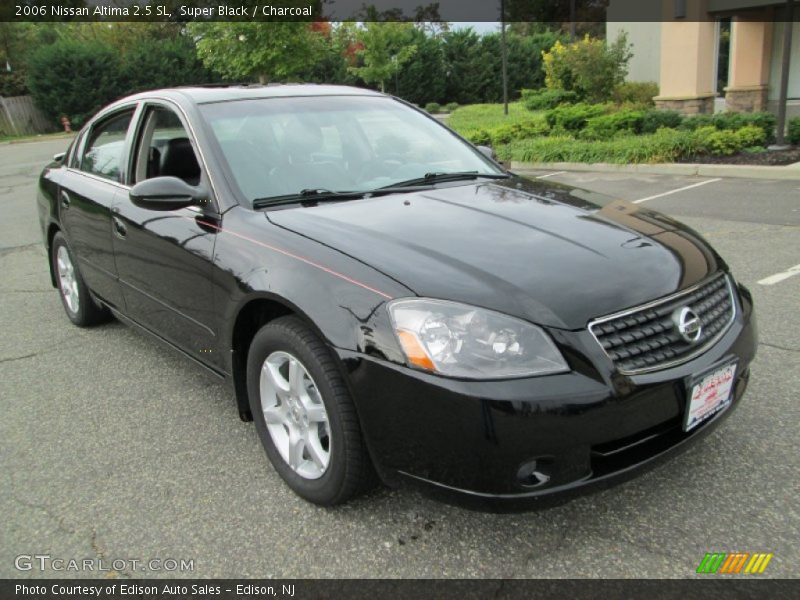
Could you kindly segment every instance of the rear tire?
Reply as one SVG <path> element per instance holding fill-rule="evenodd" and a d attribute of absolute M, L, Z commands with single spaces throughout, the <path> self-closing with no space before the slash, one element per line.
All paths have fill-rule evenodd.
<path fill-rule="evenodd" d="M 92 297 L 78 269 L 77 263 L 63 235 L 59 231 L 53 238 L 51 248 L 51 260 L 62 304 L 69 319 L 77 326 L 84 327 L 107 321 L 112 317 L 108 309 L 97 304 Z"/>
<path fill-rule="evenodd" d="M 348 390 L 328 348 L 316 334 L 298 318 L 289 315 L 272 321 L 257 331 L 248 352 L 247 377 L 249 402 L 258 434 L 267 455 L 279 475 L 296 494 L 313 503 L 328 506 L 344 503 L 365 489 L 371 478 L 371 464 L 364 444 L 356 411 Z"/>

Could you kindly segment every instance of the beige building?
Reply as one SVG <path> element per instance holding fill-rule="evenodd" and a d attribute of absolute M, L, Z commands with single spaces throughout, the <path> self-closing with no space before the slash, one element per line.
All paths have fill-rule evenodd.
<path fill-rule="evenodd" d="M 634 81 L 656 81 L 661 91 L 655 99 L 657 106 L 679 110 L 685 113 L 706 113 L 718 110 L 750 111 L 777 110 L 780 86 L 784 39 L 788 26 L 793 26 L 787 112 L 800 115 L 800 23 L 784 23 L 786 0 L 611 0 L 608 9 L 607 38 L 612 40 L 625 30 L 634 50 L 627 79 Z M 727 85 L 721 91 L 717 89 L 720 42 L 720 21 L 730 19 L 730 38 Z M 795 18 L 800 17 L 800 1 L 795 8 Z"/>

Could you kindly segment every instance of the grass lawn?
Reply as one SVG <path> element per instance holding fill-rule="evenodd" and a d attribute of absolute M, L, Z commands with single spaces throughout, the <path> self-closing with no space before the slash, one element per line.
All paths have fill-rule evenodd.
<path fill-rule="evenodd" d="M 506 117 L 503 112 L 503 104 L 478 104 L 460 107 L 451 114 L 447 121 L 447 125 L 459 132 L 463 132 L 482 128 L 491 128 L 503 125 L 511 125 L 523 122 L 530 121 L 540 113 L 527 110 L 520 102 L 509 103 L 509 113 Z"/>

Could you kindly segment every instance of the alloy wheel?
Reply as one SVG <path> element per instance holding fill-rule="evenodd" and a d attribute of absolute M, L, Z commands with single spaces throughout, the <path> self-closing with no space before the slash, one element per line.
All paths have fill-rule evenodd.
<path fill-rule="evenodd" d="M 305 367 L 295 356 L 283 351 L 275 351 L 268 355 L 261 368 L 259 388 L 262 411 L 267 429 L 278 452 L 292 470 L 305 479 L 318 479 L 324 475 L 330 462 L 331 450 L 331 440 L 328 415 L 317 385 Z"/>
<path fill-rule="evenodd" d="M 79 294 L 77 276 L 67 248 L 63 245 L 58 248 L 56 258 L 58 275 L 59 279 L 59 287 L 68 309 L 73 313 L 78 313 L 80 307 L 79 302 Z"/>

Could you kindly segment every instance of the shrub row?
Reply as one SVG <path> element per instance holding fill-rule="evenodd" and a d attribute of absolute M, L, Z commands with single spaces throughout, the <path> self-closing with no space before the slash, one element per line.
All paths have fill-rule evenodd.
<path fill-rule="evenodd" d="M 444 112 L 449 113 L 453 112 L 459 107 L 458 103 L 454 102 L 447 103 L 443 108 L 439 103 L 433 102 L 425 104 L 424 109 L 425 111 L 431 114 L 435 114 Z"/>
<path fill-rule="evenodd" d="M 754 125 L 747 125 L 737 130 L 721 130 L 714 127 L 703 127 L 693 131 L 684 129 L 662 128 L 651 134 L 620 136 L 610 139 L 596 140 L 578 139 L 564 135 L 517 140 L 498 148 L 497 152 L 500 159 L 530 162 L 576 162 L 593 163 L 600 162 L 625 164 L 638 163 L 670 162 L 697 154 L 709 154 L 726 155 L 764 145 L 766 138 L 762 129 Z"/>
<path fill-rule="evenodd" d="M 770 113 L 737 113 L 729 112 L 710 115 L 697 115 L 685 117 L 674 111 L 630 109 L 614 110 L 613 105 L 593 105 L 577 104 L 568 106 L 561 106 L 546 113 L 548 123 L 554 131 L 578 132 L 580 138 L 590 140 L 602 140 L 633 133 L 638 134 L 651 134 L 662 128 L 669 128 L 693 131 L 710 127 L 720 131 L 737 131 L 749 126 L 757 128 L 763 133 L 763 144 L 774 141 L 776 118 Z"/>
<path fill-rule="evenodd" d="M 538 90 L 525 89 L 521 90 L 521 94 L 522 102 L 527 109 L 533 111 L 552 109 L 564 104 L 575 104 L 578 100 L 578 96 L 577 92 L 558 89 L 543 88 Z"/>
<path fill-rule="evenodd" d="M 553 88 L 543 88 L 538 90 L 528 89 L 521 89 L 521 98 L 524 105 L 528 110 L 535 111 L 552 109 L 567 104 L 575 104 L 585 99 L 576 91 Z M 641 106 L 646 109 L 654 106 L 653 97 L 658 95 L 659 89 L 657 84 L 652 82 L 624 82 L 613 90 L 610 100 L 617 105 L 628 105 L 632 104 Z"/>
<path fill-rule="evenodd" d="M 547 136 L 550 132 L 550 127 L 543 117 L 533 119 L 506 125 L 501 125 L 489 128 L 480 128 L 463 132 L 462 135 L 471 142 L 477 145 L 485 145 L 498 146 L 509 143 L 513 141 Z"/>
<path fill-rule="evenodd" d="M 705 127 L 712 126 L 719 130 L 737 130 L 748 125 L 752 125 L 761 128 L 764 132 L 766 141 L 770 143 L 774 141 L 776 118 L 773 114 L 765 112 L 751 113 L 723 112 L 724 113 L 694 115 L 683 118 L 679 128 L 692 131 Z"/>

